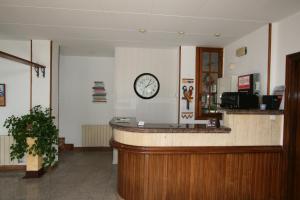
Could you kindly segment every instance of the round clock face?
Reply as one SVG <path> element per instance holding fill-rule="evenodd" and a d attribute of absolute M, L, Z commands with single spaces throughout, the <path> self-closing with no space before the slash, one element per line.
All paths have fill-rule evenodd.
<path fill-rule="evenodd" d="M 145 99 L 149 99 L 155 97 L 159 91 L 159 87 L 160 87 L 158 79 L 152 74 L 148 73 L 143 73 L 136 78 L 134 84 L 134 89 L 137 95 L 142 98 Z"/>

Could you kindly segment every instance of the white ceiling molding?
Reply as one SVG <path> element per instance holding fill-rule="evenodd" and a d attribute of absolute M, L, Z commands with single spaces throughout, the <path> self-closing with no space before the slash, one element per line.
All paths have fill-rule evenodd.
<path fill-rule="evenodd" d="M 41 0 L 0 0 L 0 39 L 50 39 L 60 43 L 63 55 L 81 54 L 95 56 L 103 54 L 113 56 L 113 50 L 115 46 L 153 47 L 166 48 L 182 45 L 192 45 L 222 47 L 263 26 L 270 22 L 274 22 L 300 11 L 300 0 L 294 0 L 171 0 L 91 0 L 87 1 L 81 0 L 53 0 L 49 1 Z M 140 34 L 140 29 L 145 29 L 146 33 Z M 216 38 L 215 33 L 221 33 L 220 37 Z M 185 32 L 180 36 L 178 32 Z"/>

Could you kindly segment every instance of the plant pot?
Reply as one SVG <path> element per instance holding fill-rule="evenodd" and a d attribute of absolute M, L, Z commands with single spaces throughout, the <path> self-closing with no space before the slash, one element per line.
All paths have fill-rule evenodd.
<path fill-rule="evenodd" d="M 41 177 L 44 173 L 43 167 L 42 166 L 43 162 L 43 158 L 41 156 L 35 155 L 35 156 L 28 153 L 26 155 L 26 173 L 24 178 L 37 178 Z M 29 148 L 35 143 L 36 139 L 37 138 L 29 138 L 31 137 L 27 138 L 27 143 L 29 147 L 27 148 Z"/>

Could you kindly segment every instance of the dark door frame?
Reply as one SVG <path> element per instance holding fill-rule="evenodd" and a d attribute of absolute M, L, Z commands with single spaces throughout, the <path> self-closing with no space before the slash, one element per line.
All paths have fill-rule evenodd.
<path fill-rule="evenodd" d="M 295 98 L 295 94 L 292 94 L 296 89 L 295 83 L 293 77 L 295 74 L 295 69 L 297 61 L 300 61 L 300 52 L 297 53 L 291 54 L 286 56 L 285 94 L 285 99 L 284 122 L 284 132 L 283 141 L 284 163 L 283 172 L 284 176 L 283 185 L 284 185 L 283 192 L 283 199 L 289 200 L 293 200 L 294 194 L 294 169 L 295 161 L 294 157 L 296 152 L 296 141 L 294 140 L 296 136 L 296 132 L 291 131 L 295 129 L 297 124 L 295 120 L 297 112 L 300 112 L 300 105 L 293 103 L 293 101 L 297 101 L 299 96 Z"/>

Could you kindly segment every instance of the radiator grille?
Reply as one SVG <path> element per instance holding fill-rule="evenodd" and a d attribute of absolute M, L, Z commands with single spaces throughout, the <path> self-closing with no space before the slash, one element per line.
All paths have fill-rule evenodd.
<path fill-rule="evenodd" d="M 109 142 L 112 136 L 112 128 L 108 125 L 82 125 L 82 146 L 85 147 L 109 147 Z"/>
<path fill-rule="evenodd" d="M 16 160 L 11 161 L 10 156 L 10 147 L 14 142 L 13 137 L 11 136 L 4 135 L 0 135 L 0 165 L 14 165 L 18 164 L 18 161 Z"/>

